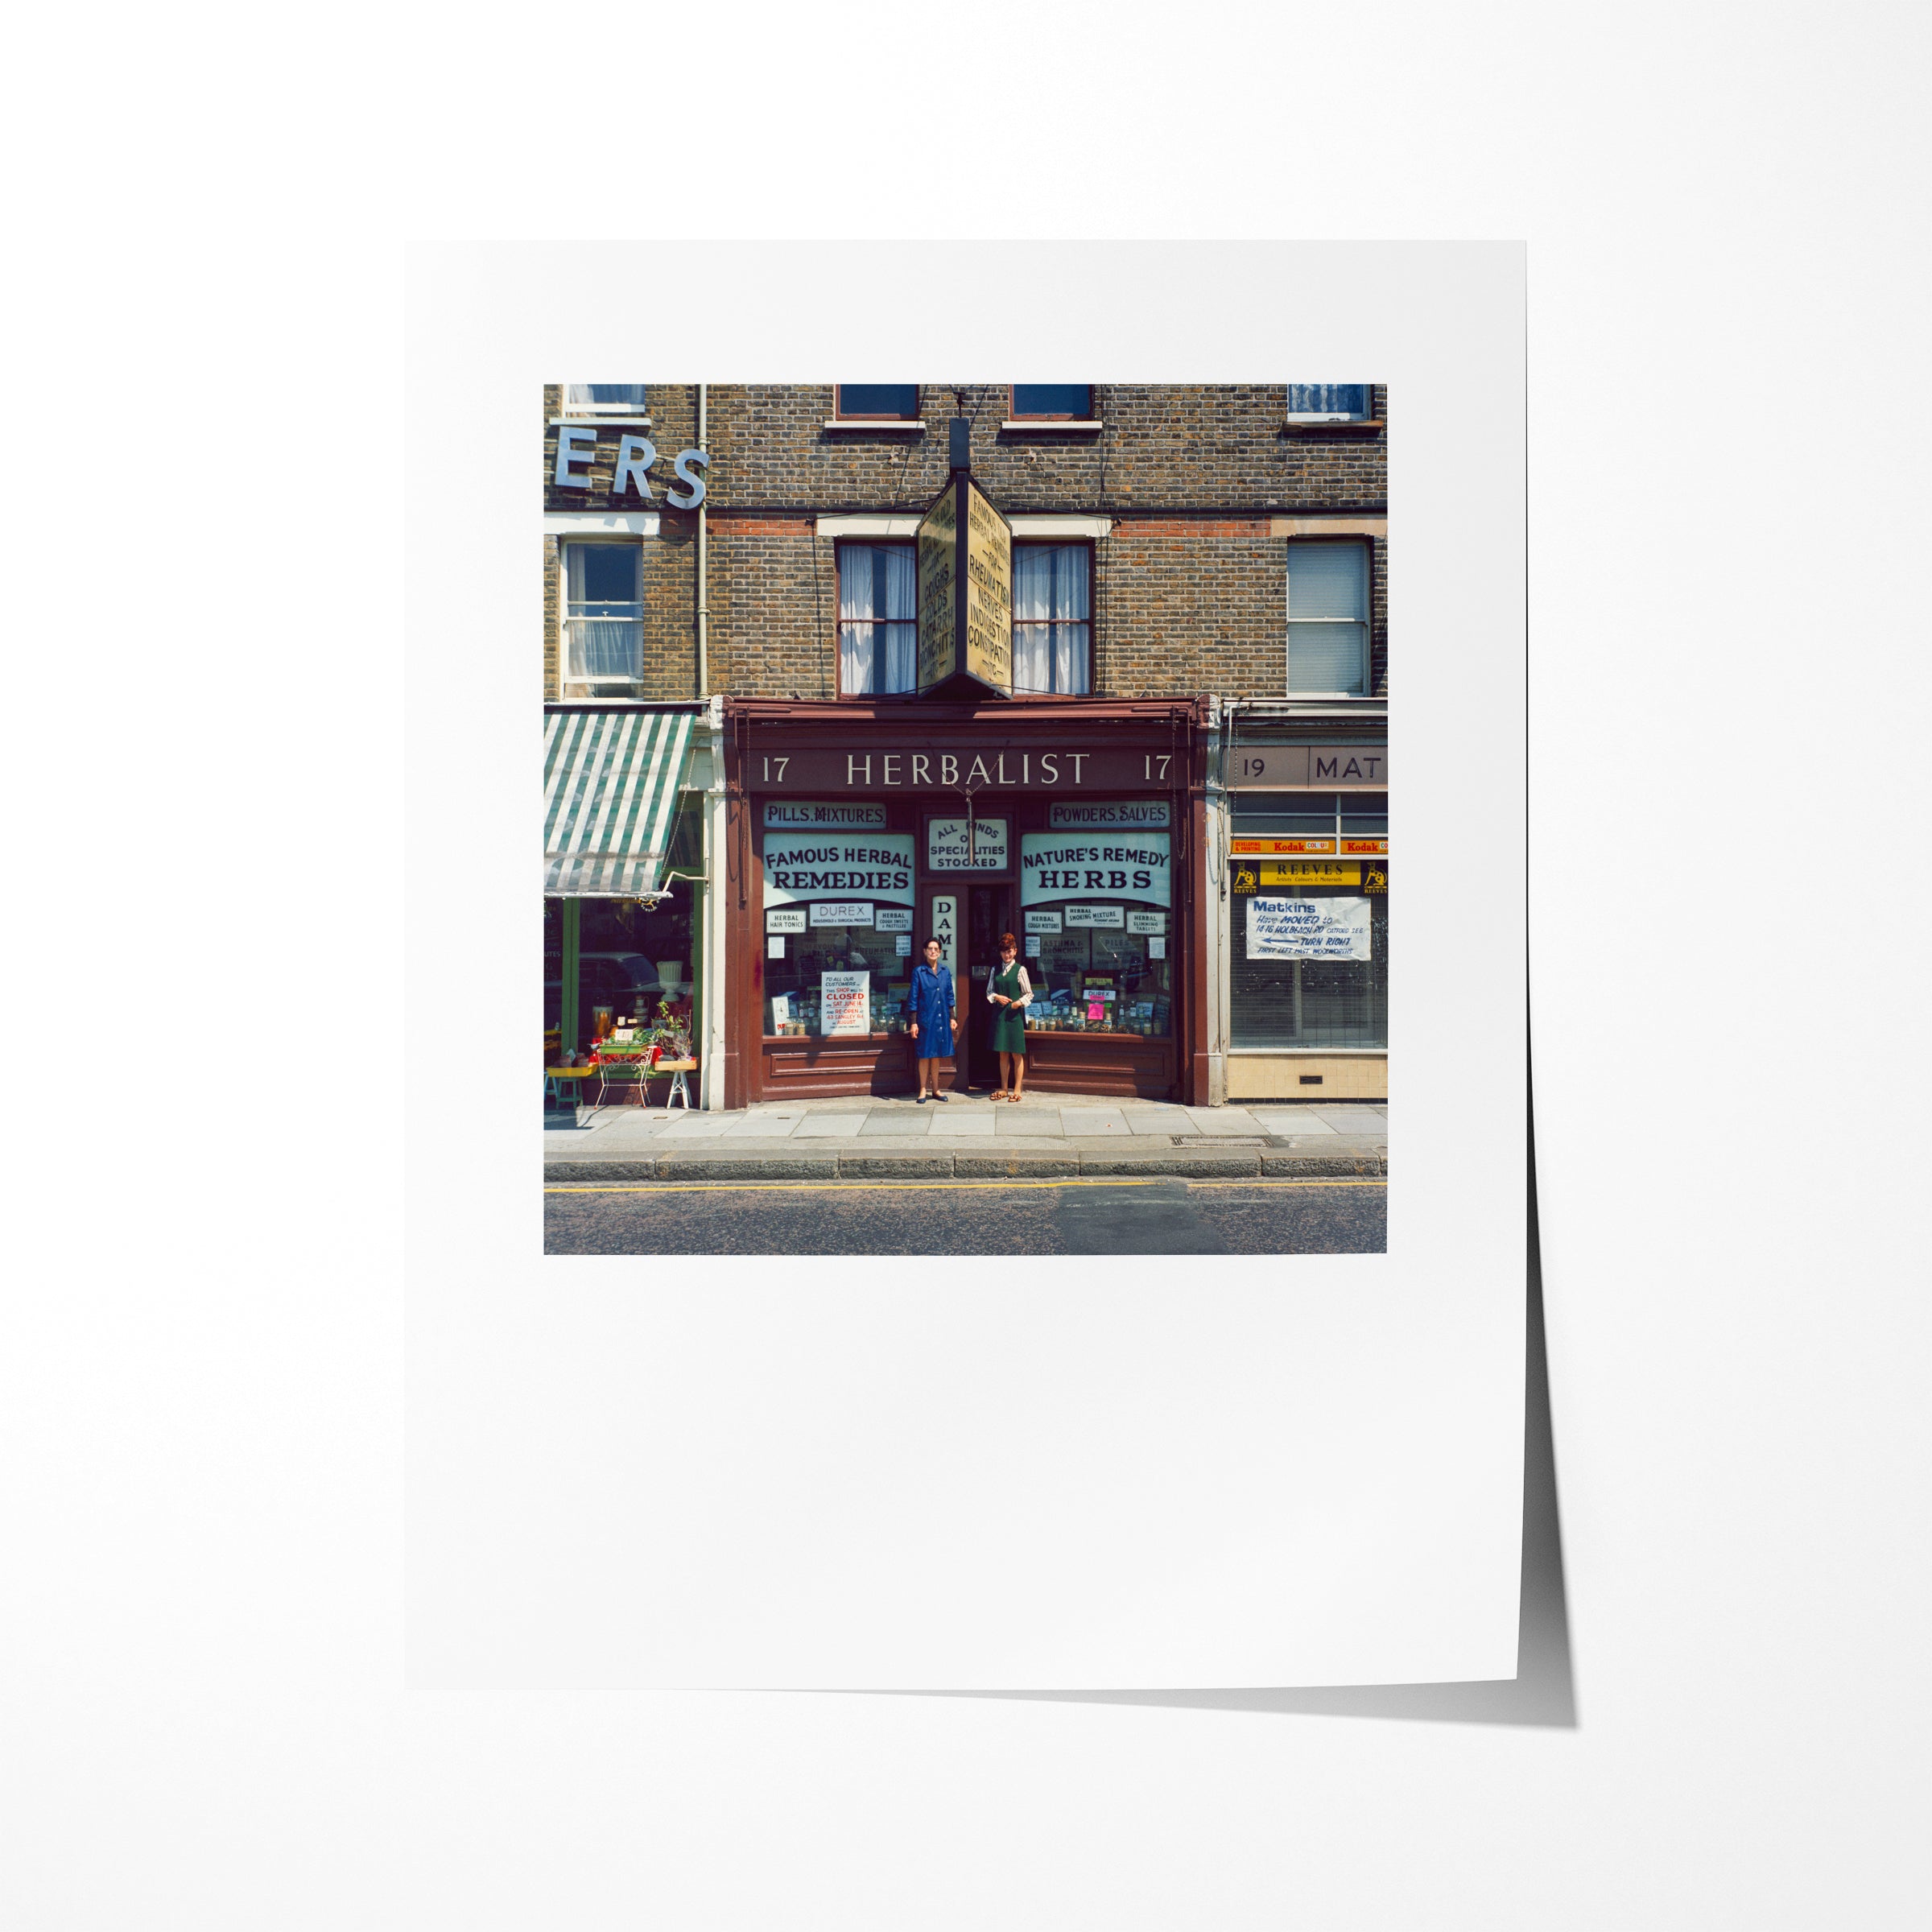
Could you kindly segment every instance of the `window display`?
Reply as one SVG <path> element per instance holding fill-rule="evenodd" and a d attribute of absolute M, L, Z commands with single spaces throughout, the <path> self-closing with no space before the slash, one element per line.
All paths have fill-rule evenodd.
<path fill-rule="evenodd" d="M 768 958 L 765 964 L 766 1031 L 768 1036 L 852 1037 L 910 1033 L 908 1008 L 912 964 L 910 952 L 899 950 L 907 935 L 873 925 L 873 923 L 816 924 L 784 935 L 784 956 Z"/>

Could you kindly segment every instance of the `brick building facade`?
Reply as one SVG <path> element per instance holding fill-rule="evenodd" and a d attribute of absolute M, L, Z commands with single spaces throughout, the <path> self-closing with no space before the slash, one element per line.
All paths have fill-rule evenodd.
<path fill-rule="evenodd" d="M 799 745 L 820 763 L 848 729 L 853 745 L 972 744 L 990 722 L 1009 744 L 1044 741 L 1018 714 L 1046 702 L 1065 744 L 1104 745 L 1191 737 L 1163 807 L 1177 873 L 1170 932 L 1138 959 L 1168 1043 L 1158 1051 L 1138 1038 L 1107 1064 L 1095 1042 L 1041 1041 L 1040 1062 L 1072 1090 L 1165 1092 L 1183 1099 L 1385 1097 L 1387 1005 L 1387 390 L 1374 384 L 1302 394 L 1284 385 L 1096 385 L 1060 419 L 1024 419 L 1008 385 L 923 385 L 893 419 L 857 419 L 827 385 L 645 385 L 587 419 L 559 384 L 543 392 L 544 693 L 547 708 L 710 706 L 685 784 L 702 801 L 706 906 L 692 910 L 686 944 L 708 1051 L 705 1103 L 735 1105 L 780 1091 L 899 1090 L 894 1044 L 840 1051 L 788 1016 L 819 1005 L 773 1004 L 755 885 L 772 807 L 755 793 L 745 747 Z M 918 521 L 948 482 L 953 419 L 969 421 L 972 478 L 1011 526 L 1013 543 L 1084 551 L 1080 682 L 994 701 L 992 712 L 941 707 L 841 669 L 840 546 L 908 549 Z M 1044 796 L 994 791 L 989 807 L 1013 837 L 1006 881 L 936 899 L 926 844 L 942 801 L 880 798 L 875 824 L 917 854 L 916 919 L 980 918 L 1020 923 L 1018 844 L 1051 823 Z M 1290 618 L 1335 617 L 1323 598 L 1352 598 L 1364 640 L 1345 687 L 1318 691 L 1290 667 Z M 1254 903 L 1338 900 L 1335 962 L 1270 950 L 1257 936 Z M 1290 572 L 1347 551 L 1357 588 L 1290 591 Z M 572 646 L 572 612 L 580 641 L 598 630 L 584 613 L 621 613 L 623 662 Z M 1085 980 L 1130 985 L 1093 938 Z M 703 447 L 701 510 L 675 459 Z M 596 584 L 568 559 L 572 543 L 595 547 Z M 1311 395 L 1348 398 L 1352 407 L 1297 410 Z M 1330 631 L 1301 623 L 1319 654 Z"/>

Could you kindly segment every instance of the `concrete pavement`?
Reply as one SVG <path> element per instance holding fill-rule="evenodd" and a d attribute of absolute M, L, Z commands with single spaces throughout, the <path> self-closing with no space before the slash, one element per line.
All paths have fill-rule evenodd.
<path fill-rule="evenodd" d="M 1387 1107 L 1371 1103 L 1273 1104 L 1197 1108 L 1144 1100 L 1030 1095 L 1018 1105 L 968 1095 L 922 1106 L 910 1100 L 858 1097 L 763 1103 L 745 1109 L 711 1113 L 617 1106 L 547 1115 L 543 1133 L 547 1182 L 672 1179 L 881 1179 L 1173 1174 L 1198 1177 L 1290 1179 L 1387 1173 Z"/>

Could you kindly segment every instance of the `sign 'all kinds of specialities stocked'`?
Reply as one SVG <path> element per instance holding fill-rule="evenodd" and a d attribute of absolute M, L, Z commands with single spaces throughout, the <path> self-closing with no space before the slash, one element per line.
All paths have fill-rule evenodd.
<path fill-rule="evenodd" d="M 1245 901 L 1246 949 L 1248 959 L 1369 960 L 1372 957 L 1372 910 L 1368 898 L 1340 897 L 1315 899 L 1257 896 Z"/>

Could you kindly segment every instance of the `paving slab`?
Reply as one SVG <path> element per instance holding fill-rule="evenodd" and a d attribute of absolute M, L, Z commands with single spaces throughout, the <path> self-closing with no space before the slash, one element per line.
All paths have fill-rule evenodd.
<path fill-rule="evenodd" d="M 968 1137 L 990 1140 L 995 1137 L 997 1130 L 993 1117 L 989 1110 L 954 1113 L 942 1111 L 934 1115 L 929 1125 L 928 1138 L 949 1140 Z"/>
<path fill-rule="evenodd" d="M 1226 1107 L 1220 1108 L 1194 1108 L 1183 1109 L 1190 1122 L 1190 1128 L 1175 1131 L 1187 1131 L 1203 1135 L 1244 1135 L 1260 1138 L 1265 1133 L 1259 1122 L 1244 1108 Z"/>
<path fill-rule="evenodd" d="M 737 1117 L 731 1113 L 695 1112 L 658 1126 L 654 1138 L 658 1143 L 720 1137 L 737 1124 Z"/>
<path fill-rule="evenodd" d="M 860 1134 L 865 1125 L 866 1113 L 854 1112 L 851 1113 L 814 1113 L 803 1117 L 790 1137 L 795 1141 L 812 1138 L 854 1137 Z"/>
<path fill-rule="evenodd" d="M 875 1111 L 865 1115 L 862 1132 L 867 1137 L 879 1135 L 923 1137 L 929 1131 L 929 1118 L 923 1113 L 915 1114 Z"/>
<path fill-rule="evenodd" d="M 782 1141 L 789 1138 L 799 1127 L 803 1116 L 772 1117 L 759 1116 L 733 1119 L 733 1123 L 724 1137 L 732 1141 L 755 1139 Z"/>
<path fill-rule="evenodd" d="M 1365 1105 L 1357 1107 L 1334 1105 L 1316 1108 L 1315 1113 L 1340 1133 L 1385 1133 L 1388 1126 L 1385 1110 Z"/>
<path fill-rule="evenodd" d="M 1327 1122 L 1306 1109 L 1278 1109 L 1256 1107 L 1250 1109 L 1253 1117 L 1269 1133 L 1278 1135 L 1317 1135 L 1326 1137 L 1334 1135 L 1336 1130 Z"/>
<path fill-rule="evenodd" d="M 1130 1136 L 1133 1131 L 1124 1113 L 1117 1108 L 1070 1108 L 1063 1106 L 1059 1110 L 1063 1132 L 1071 1137 Z"/>
<path fill-rule="evenodd" d="M 1194 1132 L 1194 1124 L 1186 1111 L 1176 1106 L 1129 1113 L 1125 1116 L 1131 1131 L 1137 1135 L 1167 1137 L 1177 1133 L 1185 1133 Z"/>
<path fill-rule="evenodd" d="M 996 1108 L 992 1112 L 997 1132 L 1002 1136 L 1009 1134 L 1060 1137 L 1062 1131 L 1059 1110 L 1027 1109 L 1008 1106 Z"/>

